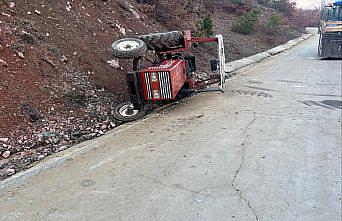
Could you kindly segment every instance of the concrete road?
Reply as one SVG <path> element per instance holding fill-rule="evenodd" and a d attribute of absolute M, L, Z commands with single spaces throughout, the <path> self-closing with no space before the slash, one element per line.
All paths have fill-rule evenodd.
<path fill-rule="evenodd" d="M 96 140 L 75 147 L 78 151 L 59 165 L 37 174 L 10 187 L 0 188 L 0 221 L 18 220 L 71 221 L 213 221 L 341 221 L 341 78 L 342 62 L 337 60 L 319 60 L 315 58 L 317 38 L 312 38 L 288 51 L 242 71 L 238 76 L 227 82 L 227 94 L 210 93 L 198 95 L 175 106 L 166 112 L 160 112 L 143 121 L 122 127 Z"/>

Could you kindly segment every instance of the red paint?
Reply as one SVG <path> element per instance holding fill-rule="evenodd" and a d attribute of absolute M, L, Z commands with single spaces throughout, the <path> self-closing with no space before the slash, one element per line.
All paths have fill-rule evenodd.
<path fill-rule="evenodd" d="M 147 100 L 157 101 L 158 100 L 172 100 L 176 97 L 183 86 L 186 82 L 186 72 L 185 74 L 186 66 L 186 62 L 183 60 L 166 60 L 168 61 L 164 61 L 161 65 L 142 70 L 141 71 L 141 75 L 142 83 L 144 98 Z M 145 73 L 149 73 L 149 79 L 151 87 L 151 91 L 156 90 L 161 91 L 160 84 L 160 80 L 158 76 L 158 82 L 152 82 L 151 75 L 151 73 L 157 73 L 158 75 L 158 72 L 166 72 L 170 73 L 170 87 L 172 94 L 171 98 L 165 99 L 161 97 L 157 99 L 153 98 L 149 99 L 147 86 L 146 82 Z M 153 92 L 152 95 L 153 97 Z"/>

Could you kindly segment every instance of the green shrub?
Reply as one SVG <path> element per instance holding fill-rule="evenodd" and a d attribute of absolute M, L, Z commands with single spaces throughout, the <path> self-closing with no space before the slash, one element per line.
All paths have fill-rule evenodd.
<path fill-rule="evenodd" d="M 241 0 L 233 0 L 234 5 L 235 4 L 239 4 L 239 5 L 243 4 L 243 1 Z"/>
<path fill-rule="evenodd" d="M 253 10 L 235 19 L 232 26 L 232 30 L 235 32 L 241 33 L 244 34 L 250 34 L 254 29 L 254 28 L 258 21 L 260 17 L 260 9 L 253 9 Z"/>
<path fill-rule="evenodd" d="M 267 24 L 266 23 L 267 28 L 273 31 L 274 31 L 278 30 L 282 23 L 283 19 L 283 18 L 282 14 L 276 13 L 269 17 Z"/>
<path fill-rule="evenodd" d="M 209 37 L 213 35 L 213 29 L 212 18 L 211 14 L 207 14 L 204 18 L 203 20 L 202 20 L 197 24 L 198 34 L 201 36 Z"/>

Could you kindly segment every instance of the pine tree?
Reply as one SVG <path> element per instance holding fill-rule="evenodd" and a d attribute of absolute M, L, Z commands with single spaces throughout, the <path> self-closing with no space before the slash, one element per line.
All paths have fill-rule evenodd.
<path fill-rule="evenodd" d="M 212 18 L 211 14 L 207 14 L 203 20 L 199 22 L 198 26 L 197 24 L 199 34 L 202 36 L 204 36 L 209 37 L 213 35 L 213 29 Z"/>

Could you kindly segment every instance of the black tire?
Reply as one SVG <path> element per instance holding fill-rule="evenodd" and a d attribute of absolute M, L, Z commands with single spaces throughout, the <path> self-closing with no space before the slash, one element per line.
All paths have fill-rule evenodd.
<path fill-rule="evenodd" d="M 114 109 L 113 117 L 117 120 L 124 122 L 130 122 L 138 120 L 145 116 L 147 112 L 147 105 L 143 105 L 140 109 L 141 110 L 136 110 L 136 113 L 135 111 L 131 114 L 127 112 L 127 108 L 129 105 L 133 105 L 129 102 L 125 102 L 116 106 Z M 125 111 L 126 109 L 126 113 Z"/>
<path fill-rule="evenodd" d="M 321 33 L 320 35 L 318 49 L 318 56 L 321 57 L 323 56 L 323 38 Z"/>
<path fill-rule="evenodd" d="M 141 57 L 145 55 L 147 48 L 146 49 L 146 44 L 142 40 L 135 38 L 125 38 L 115 41 L 112 45 L 113 53 L 114 57 L 122 59 L 129 59 Z"/>
<path fill-rule="evenodd" d="M 140 39 L 145 42 L 149 50 L 153 50 L 158 52 L 162 51 L 171 50 L 169 49 L 179 48 L 184 46 L 184 37 L 182 32 L 180 31 L 174 31 L 172 32 L 160 33 L 145 35 L 139 36 Z"/>

